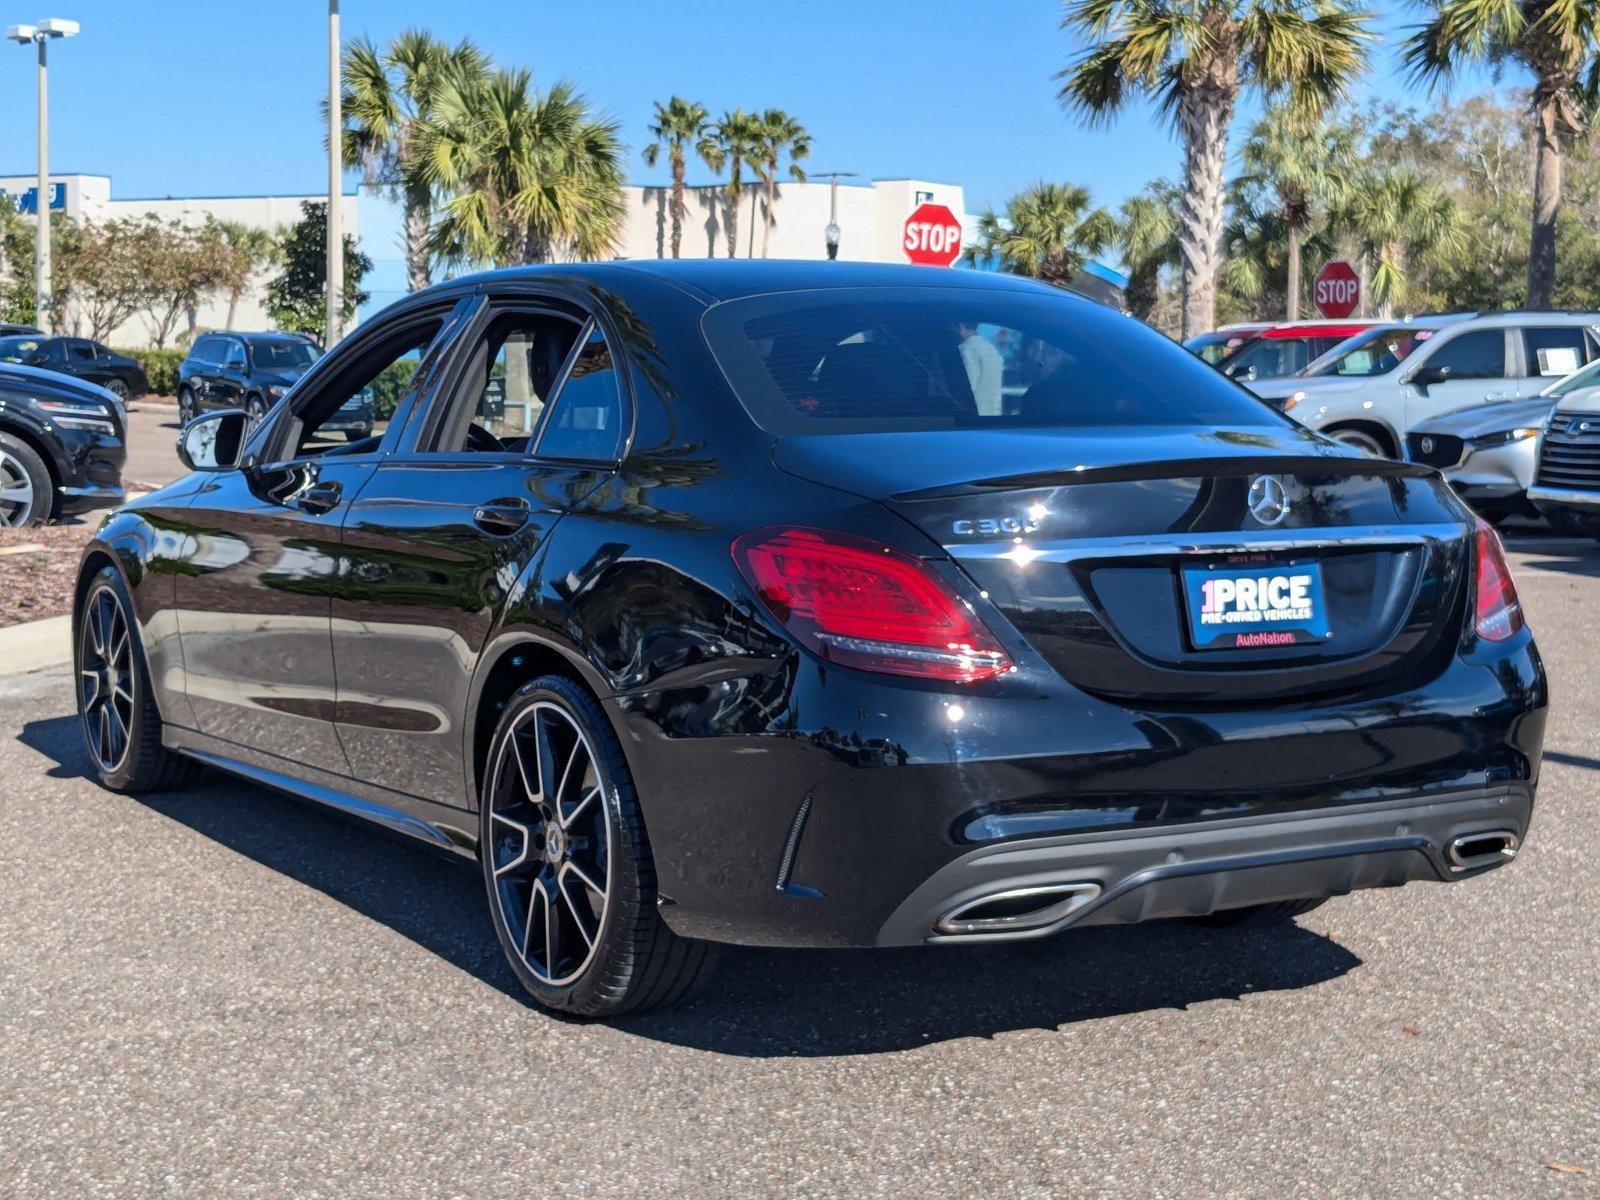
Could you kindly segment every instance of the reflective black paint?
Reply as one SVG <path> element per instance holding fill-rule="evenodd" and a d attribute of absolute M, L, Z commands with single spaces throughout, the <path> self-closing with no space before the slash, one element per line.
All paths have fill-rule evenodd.
<path fill-rule="evenodd" d="M 420 456 L 413 450 L 463 344 L 446 337 L 374 454 L 192 476 L 113 516 L 91 546 L 85 572 L 110 558 L 129 576 L 172 743 L 404 815 L 445 842 L 470 851 L 483 749 L 508 686 L 553 669 L 584 682 L 613 719 L 640 790 L 668 922 L 682 934 L 772 945 L 868 945 L 913 889 L 976 844 L 1048 834 L 1172 826 L 1536 779 L 1547 701 L 1545 677 L 1528 631 L 1495 646 L 1467 637 L 1465 513 L 1430 473 L 1373 462 L 1297 429 L 1023 436 L 1019 433 L 772 439 L 751 424 L 704 345 L 698 321 L 719 297 L 816 284 L 813 271 L 793 265 L 611 264 L 498 273 L 457 282 L 403 302 L 377 323 L 397 322 L 438 299 L 528 295 L 598 318 L 625 368 L 633 435 L 619 464 L 569 464 L 496 455 Z M 1367 550 L 1382 628 L 1317 665 L 1319 688 L 1294 688 L 1284 659 L 1230 671 L 1163 660 L 1159 631 L 1136 630 L 1139 585 L 1052 563 L 1085 602 L 1010 563 L 961 566 L 947 555 L 955 521 L 1042 504 L 1047 511 L 1023 542 L 1249 530 L 1237 481 L 1264 468 L 1288 472 L 1305 494 L 1288 531 L 1352 523 L 1454 526 L 1458 534 L 1414 550 Z M 962 689 L 833 668 L 797 648 L 751 596 L 728 552 L 739 533 L 780 523 L 857 533 L 929 559 L 991 625 L 1019 666 L 1014 674 Z M 523 500 L 529 519 L 514 533 L 487 533 L 473 518 L 480 505 Z M 896 270 L 828 264 L 828 285 L 904 280 Z M 338 482 L 340 503 L 324 514 L 298 506 L 309 486 Z M 937 275 L 940 287 L 1036 287 L 956 271 Z M 311 401 L 326 359 L 297 387 L 290 404 Z"/>

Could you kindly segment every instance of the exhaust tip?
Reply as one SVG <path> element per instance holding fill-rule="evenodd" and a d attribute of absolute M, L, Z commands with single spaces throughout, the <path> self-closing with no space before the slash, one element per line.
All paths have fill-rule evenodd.
<path fill-rule="evenodd" d="M 1447 847 L 1446 856 L 1453 870 L 1463 872 L 1501 864 L 1515 858 L 1520 845 L 1519 837 L 1511 831 L 1487 831 L 1460 836 L 1452 840 Z"/>
<path fill-rule="evenodd" d="M 978 935 L 1025 932 L 1057 924 L 1092 902 L 1101 892 L 1101 884 L 1091 881 L 1076 881 L 1009 889 L 980 896 L 955 907 L 937 922 L 936 931 L 949 935 Z"/>

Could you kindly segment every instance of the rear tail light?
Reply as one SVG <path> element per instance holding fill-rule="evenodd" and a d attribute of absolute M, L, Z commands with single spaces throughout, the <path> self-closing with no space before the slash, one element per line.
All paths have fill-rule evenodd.
<path fill-rule="evenodd" d="M 1013 667 L 1008 655 L 968 606 L 925 564 L 905 553 L 851 535 L 798 529 L 765 529 L 741 537 L 732 545 L 735 562 L 771 612 L 802 644 L 829 661 L 856 668 L 943 681 L 972 682 L 1005 673 Z"/>
<path fill-rule="evenodd" d="M 1518 597 L 1499 537 L 1489 524 L 1479 517 L 1476 522 L 1475 539 L 1476 555 L 1476 593 L 1474 629 L 1480 638 L 1496 642 L 1506 640 L 1524 627 L 1524 619 Z"/>

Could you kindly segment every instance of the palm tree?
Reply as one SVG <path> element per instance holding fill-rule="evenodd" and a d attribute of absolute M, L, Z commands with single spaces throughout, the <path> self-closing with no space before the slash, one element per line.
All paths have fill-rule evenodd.
<path fill-rule="evenodd" d="M 1159 279 L 1162 268 L 1179 265 L 1178 232 L 1178 196 L 1175 189 L 1163 180 L 1147 185 L 1144 191 L 1129 198 L 1121 207 L 1115 233 L 1115 244 L 1120 251 L 1130 280 L 1123 295 L 1129 312 L 1141 320 L 1150 321 L 1159 300 Z"/>
<path fill-rule="evenodd" d="M 715 170 L 720 172 L 724 163 L 728 166 L 729 179 L 724 189 L 726 234 L 729 258 L 736 257 L 738 206 L 742 193 L 742 166 L 757 161 L 762 153 L 762 122 L 759 116 L 737 108 L 725 113 L 712 129 L 711 136 L 716 148 Z"/>
<path fill-rule="evenodd" d="M 789 176 L 798 182 L 804 182 L 806 175 L 798 163 L 809 155 L 811 143 L 810 135 L 799 122 L 781 109 L 768 109 L 760 117 L 758 152 L 751 165 L 765 187 L 765 218 L 762 241 L 763 258 L 768 257 L 771 231 L 775 223 L 775 210 L 777 177 L 782 157 L 787 154 L 789 161 Z"/>
<path fill-rule="evenodd" d="M 423 128 L 419 149 L 422 177 L 430 187 L 447 196 L 430 237 L 430 247 L 439 257 L 455 262 L 507 264 L 549 261 L 554 258 L 594 259 L 614 253 L 623 221 L 622 153 L 617 122 L 594 112 L 569 82 L 558 82 L 543 94 L 535 92 L 529 71 L 501 69 L 478 82 L 451 81 L 435 99 L 436 117 Z"/>
<path fill-rule="evenodd" d="M 1450 251 L 1460 247 L 1462 233 L 1458 208 L 1442 187 L 1407 167 L 1388 166 L 1355 179 L 1343 204 L 1331 215 L 1334 226 L 1352 234 L 1371 271 L 1370 288 L 1381 318 L 1392 317 L 1397 307 L 1406 303 L 1409 281 L 1406 265 L 1416 256 L 1438 250 Z"/>
<path fill-rule="evenodd" d="M 488 73 L 489 56 L 467 39 L 452 48 L 425 31 L 407 30 L 382 50 L 365 37 L 354 41 L 344 51 L 342 72 L 343 154 L 345 164 L 362 169 L 368 185 L 386 188 L 398 198 L 403 208 L 408 289 L 417 291 L 431 283 L 429 245 L 432 195 L 419 161 L 420 132 L 433 117 L 437 99 L 446 84 L 474 86 Z"/>
<path fill-rule="evenodd" d="M 1308 120 L 1341 96 L 1365 67 L 1371 14 L 1353 7 L 1350 0 L 1065 0 L 1063 26 L 1084 36 L 1093 44 L 1073 65 L 1059 74 L 1061 103 L 1092 121 L 1110 121 L 1132 93 L 1150 93 L 1175 121 L 1185 154 L 1180 238 L 1184 300 L 1182 325 L 1184 337 L 1215 326 L 1215 288 L 1225 212 L 1224 173 L 1229 131 L 1238 97 L 1250 86 L 1269 96 L 1286 95 L 1295 112 Z"/>
<path fill-rule="evenodd" d="M 234 328 L 238 304 L 253 277 L 264 267 L 277 260 L 280 246 L 279 238 L 271 231 L 233 221 L 216 221 L 210 227 L 220 244 L 222 260 L 217 279 L 228 299 L 228 313 L 225 328 L 230 330 Z"/>
<path fill-rule="evenodd" d="M 1091 208 L 1090 191 L 1077 185 L 1037 182 L 1009 199 L 1003 215 L 989 208 L 980 215 L 977 225 L 977 242 L 964 253 L 968 261 L 975 263 L 996 257 L 1002 269 L 1057 284 L 1070 284 L 1082 270 L 1087 257 L 1101 252 L 1115 239 L 1115 221 L 1104 208 Z"/>
<path fill-rule="evenodd" d="M 686 212 L 684 200 L 686 157 L 691 145 L 696 155 L 714 171 L 720 171 L 718 150 L 709 133 L 709 111 L 702 105 L 674 95 L 667 104 L 655 103 L 655 120 L 648 128 L 655 141 L 644 149 L 643 158 L 647 166 L 654 167 L 662 150 L 667 152 L 672 179 L 671 214 L 671 258 L 680 258 L 682 227 Z"/>
<path fill-rule="evenodd" d="M 1589 111 L 1583 78 L 1586 69 L 1593 81 L 1600 51 L 1600 3 L 1595 0 L 1502 0 L 1425 0 L 1435 15 L 1408 40 L 1403 58 L 1414 76 L 1429 82 L 1447 80 L 1464 61 L 1485 62 L 1498 69 L 1508 62 L 1520 63 L 1532 73 L 1535 81 L 1530 106 L 1536 150 L 1533 207 L 1528 268 L 1528 305 L 1537 308 L 1551 307 L 1555 285 L 1557 221 L 1561 205 L 1563 161 L 1567 145 L 1587 127 Z"/>
<path fill-rule="evenodd" d="M 1285 319 L 1297 320 L 1302 289 L 1301 251 L 1307 231 L 1319 212 L 1340 203 L 1356 165 L 1355 135 L 1348 125 L 1320 122 L 1309 124 L 1284 107 L 1276 107 L 1258 120 L 1241 152 L 1244 173 L 1238 182 L 1244 191 L 1270 195 L 1286 249 Z"/>

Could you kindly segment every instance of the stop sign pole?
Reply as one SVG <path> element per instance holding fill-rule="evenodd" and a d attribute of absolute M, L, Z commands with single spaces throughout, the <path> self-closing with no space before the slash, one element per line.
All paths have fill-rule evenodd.
<path fill-rule="evenodd" d="M 1315 278 L 1313 286 L 1313 297 L 1315 305 L 1324 318 L 1339 319 L 1350 317 L 1359 307 L 1361 298 L 1361 288 L 1359 276 L 1350 263 L 1344 260 L 1332 260 L 1324 265 Z"/>
<path fill-rule="evenodd" d="M 962 228 L 959 221 L 947 206 L 931 203 L 920 204 L 908 217 L 903 227 L 902 247 L 908 261 L 915 264 L 948 267 L 954 263 L 962 249 Z"/>

